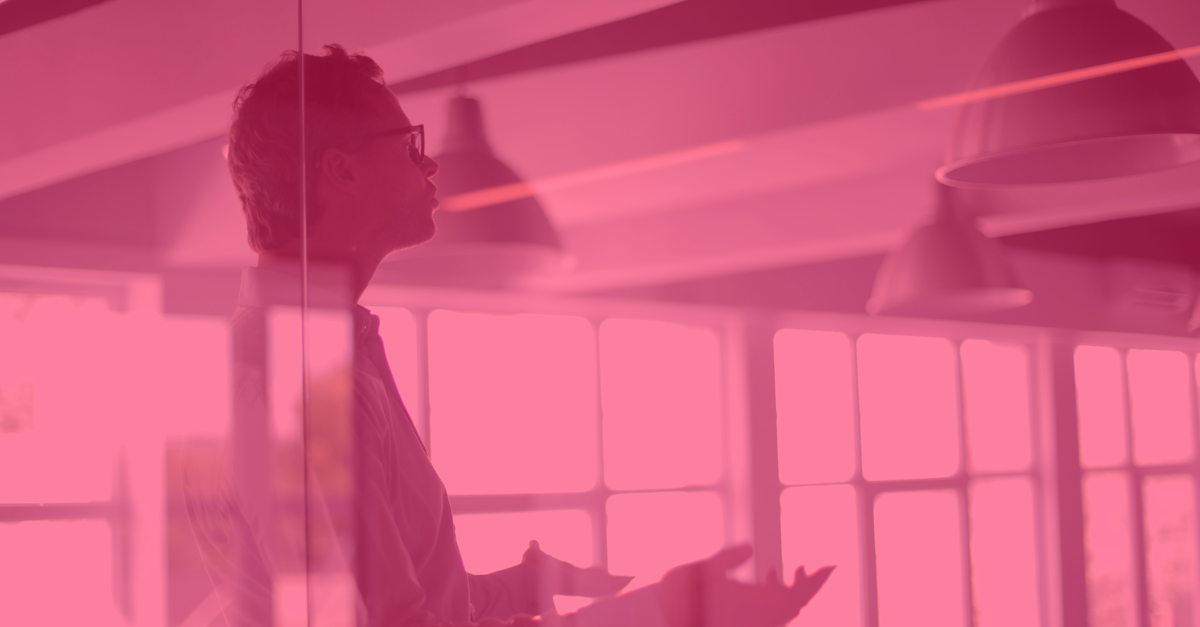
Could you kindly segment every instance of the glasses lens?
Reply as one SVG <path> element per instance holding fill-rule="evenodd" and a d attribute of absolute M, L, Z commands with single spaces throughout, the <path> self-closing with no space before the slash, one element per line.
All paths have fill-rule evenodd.
<path fill-rule="evenodd" d="M 414 161 L 418 164 L 422 163 L 424 156 L 424 139 L 423 126 L 418 126 L 411 135 L 410 153 Z"/>

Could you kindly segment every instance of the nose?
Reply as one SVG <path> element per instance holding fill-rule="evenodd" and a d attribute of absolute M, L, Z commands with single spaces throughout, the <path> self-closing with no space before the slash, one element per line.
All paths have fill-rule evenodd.
<path fill-rule="evenodd" d="M 427 179 L 435 175 L 439 169 L 439 164 L 433 159 L 430 156 L 426 155 L 421 164 L 421 169 Z"/>

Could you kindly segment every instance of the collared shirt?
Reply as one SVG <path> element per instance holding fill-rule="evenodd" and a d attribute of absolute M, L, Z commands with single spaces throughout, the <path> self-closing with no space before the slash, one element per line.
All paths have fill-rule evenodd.
<path fill-rule="evenodd" d="M 335 284 L 309 288 L 310 303 L 349 312 L 354 324 L 353 411 L 357 440 L 355 465 L 358 472 L 356 504 L 363 522 L 355 529 L 354 550 L 362 603 L 371 625 L 425 625 L 468 622 L 471 618 L 469 582 L 458 549 L 448 495 L 429 458 L 393 380 L 379 332 L 379 318 L 341 296 Z M 291 273 L 249 267 L 244 270 L 238 309 L 232 320 L 236 359 L 241 349 L 265 343 L 266 311 L 269 306 L 290 306 L 299 304 L 298 281 Z M 244 406 L 234 415 L 252 416 L 255 394 L 243 390 L 257 384 L 254 364 L 235 367 L 238 404 Z M 265 515 L 254 503 L 264 499 L 248 498 L 240 488 L 249 524 L 260 536 L 270 532 L 263 522 Z M 239 354 L 265 355 L 265 350 L 243 350 Z M 264 559 L 271 561 L 270 551 L 264 550 Z"/>
<path fill-rule="evenodd" d="M 475 619 L 481 627 L 496 626 L 515 613 L 514 602 L 533 595 L 525 582 L 494 575 L 467 575 L 458 550 L 449 498 L 395 385 L 379 331 L 379 318 L 347 298 L 346 283 L 334 270 L 310 272 L 309 306 L 348 311 L 353 321 L 353 414 L 357 478 L 355 498 L 360 524 L 354 529 L 354 558 L 360 606 L 369 626 L 389 627 L 463 625 Z M 298 273 L 249 267 L 244 270 L 238 309 L 233 316 L 235 395 L 235 420 L 265 421 L 265 370 L 266 340 L 267 307 L 299 305 Z M 648 588 L 592 605 L 573 617 L 573 623 L 582 627 L 634 626 L 665 627 L 666 622 L 654 591 Z M 270 552 L 261 547 L 271 542 L 261 493 L 256 499 L 254 481 L 242 481 L 239 487 L 245 517 L 261 546 L 255 553 L 270 561 Z M 242 454 L 252 458 L 253 450 Z"/>

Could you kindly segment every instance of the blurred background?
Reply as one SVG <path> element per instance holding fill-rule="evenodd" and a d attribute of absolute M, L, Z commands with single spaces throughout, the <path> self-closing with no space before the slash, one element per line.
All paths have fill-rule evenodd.
<path fill-rule="evenodd" d="M 0 550 L 0 625 L 227 625 L 228 495 L 247 450 L 270 456 L 263 495 L 276 504 L 280 542 L 321 558 L 285 560 L 272 588 L 275 625 L 354 625 L 353 581 L 337 543 L 304 543 L 309 524 L 345 539 L 353 504 L 345 445 L 352 339 L 345 311 L 272 307 L 264 350 L 267 440 L 250 443 L 233 427 L 235 351 L 230 328 L 243 268 L 256 264 L 224 156 L 234 94 L 282 52 L 336 43 L 373 57 L 442 169 L 435 241 L 388 257 L 360 302 L 377 314 L 395 381 L 450 496 L 466 570 L 483 574 L 516 564 L 532 538 L 557 558 L 636 577 L 630 588 L 653 583 L 669 568 L 741 542 L 756 548 L 740 579 L 837 563 L 835 575 L 793 625 L 1197 627 L 1197 610 L 1197 300 L 1200 272 L 1200 5 L 1193 0 L 632 0 L 284 1 L 0 0 Z M 324 491 L 312 494 L 301 461 L 312 462 Z M 589 600 L 558 596 L 562 612 Z M 315 413 L 303 429 L 305 389 Z"/>

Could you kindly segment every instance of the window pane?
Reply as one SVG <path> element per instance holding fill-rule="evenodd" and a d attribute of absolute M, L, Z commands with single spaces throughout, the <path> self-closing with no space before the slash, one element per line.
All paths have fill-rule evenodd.
<path fill-rule="evenodd" d="M 232 389 L 230 321 L 223 318 L 180 316 L 168 316 L 165 321 L 159 354 L 167 358 L 157 363 L 156 367 L 168 370 L 167 376 L 161 378 L 164 388 L 159 391 L 160 396 L 170 399 L 171 413 L 164 422 L 168 436 L 193 438 L 198 437 L 222 437 L 231 429 Z"/>
<path fill-rule="evenodd" d="M 1144 492 L 1146 546 L 1152 625 L 1158 627 L 1194 626 L 1196 620 L 1194 599 L 1196 582 L 1195 499 L 1193 480 L 1189 477 L 1153 477 L 1145 479 Z"/>
<path fill-rule="evenodd" d="M 818 625 L 838 625 L 848 627 L 861 624 L 862 613 L 861 604 L 857 505 L 854 488 L 849 485 L 791 488 L 784 491 L 781 497 L 781 515 L 784 582 L 791 586 L 795 569 L 803 564 L 809 574 L 825 565 L 837 565 L 835 572 L 819 593 L 791 624 L 795 626 Z"/>
<path fill-rule="evenodd" d="M 1186 461 L 1192 456 L 1192 423 L 1191 394 L 1187 356 L 1180 352 L 1170 351 L 1138 350 L 1128 351 L 1127 362 L 1129 378 L 1134 457 L 1137 463 L 1164 463 Z"/>
<path fill-rule="evenodd" d="M 971 469 L 976 472 L 996 472 L 1024 470 L 1031 464 L 1029 373 L 1028 350 L 1022 345 L 1005 345 L 979 340 L 966 340 L 962 345 L 964 397 L 968 455 Z"/>
<path fill-rule="evenodd" d="M 1083 484 L 1085 523 L 1085 542 L 1087 557 L 1089 624 L 1094 627 L 1131 627 L 1138 623 L 1134 617 L 1129 494 L 1128 478 L 1122 473 L 1110 472 L 1085 473 Z"/>
<path fill-rule="evenodd" d="M 859 387 L 862 429 L 863 473 L 869 479 L 891 479 L 946 476 L 956 473 L 959 463 L 955 361 L 951 344 L 945 339 L 867 334 L 858 339 Z"/>
<path fill-rule="evenodd" d="M 1081 464 L 1085 467 L 1109 466 L 1123 463 L 1126 459 L 1126 446 L 1124 418 L 1124 399 L 1120 355 L 1116 349 L 1104 347 L 1080 346 L 1075 350 L 1075 361 Z"/>
<path fill-rule="evenodd" d="M 626 588 L 630 590 L 656 582 L 669 568 L 708 557 L 723 547 L 725 539 L 722 504 L 719 497 L 712 493 L 665 492 L 655 493 L 615 495 L 607 502 L 609 567 L 611 573 L 636 577 Z"/>
<path fill-rule="evenodd" d="M 379 333 L 384 344 L 388 362 L 401 397 L 412 417 L 416 421 L 417 385 L 416 340 L 414 319 L 407 309 L 396 307 L 372 307 L 371 312 L 380 318 Z"/>
<path fill-rule="evenodd" d="M 535 315 L 506 316 L 434 311 L 429 320 L 432 459 L 449 492 L 460 494 L 577 491 L 590 489 L 596 481 L 596 395 L 595 344 L 591 325 L 582 317 Z"/>
<path fill-rule="evenodd" d="M 976 627 L 1008 627 L 1014 625 L 1037 626 L 1040 621 L 1038 598 L 1038 575 L 1032 486 L 1027 478 L 979 480 L 972 485 L 969 497 L 971 534 L 972 584 Z"/>
<path fill-rule="evenodd" d="M 612 319 L 604 321 L 600 328 L 601 374 L 606 484 L 615 489 L 667 488 L 716 482 L 721 477 L 722 404 L 719 338 L 711 330 L 661 322 Z"/>
<path fill-rule="evenodd" d="M 7 625 L 89 625 L 117 626 L 126 624 L 116 609 L 113 598 L 113 573 L 111 532 L 108 523 L 101 521 L 54 521 L 50 522 L 27 522 L 0 525 L 0 555 L 4 555 L 0 575 L 0 588 L 3 604 L 0 608 L 0 623 Z"/>
<path fill-rule="evenodd" d="M 850 343 L 843 333 L 791 330 L 781 330 L 775 336 L 775 371 L 780 479 L 784 484 L 829 483 L 848 480 L 854 473 L 853 393 Z"/>
<path fill-rule="evenodd" d="M 964 618 L 958 499 L 951 491 L 922 492 L 882 494 L 876 501 L 874 511 L 880 627 L 908 627 L 914 625 L 929 627 L 961 626 Z"/>
<path fill-rule="evenodd" d="M 135 374 L 141 365 L 128 355 L 145 347 L 145 337 L 135 337 L 110 310 L 105 299 L 27 294 L 0 294 L 0 476 L 10 480 L 0 480 L 0 502 L 30 503 L 99 501 L 111 498 L 113 462 L 121 435 L 134 411 L 129 405 L 130 397 L 145 398 L 144 387 Z"/>
<path fill-rule="evenodd" d="M 544 552 L 582 568 L 593 565 L 593 549 L 592 522 L 587 513 L 579 510 L 544 511 L 459 515 L 454 517 L 455 531 L 466 570 L 471 573 L 484 574 L 507 568 L 519 563 L 531 540 L 536 540 Z"/>

